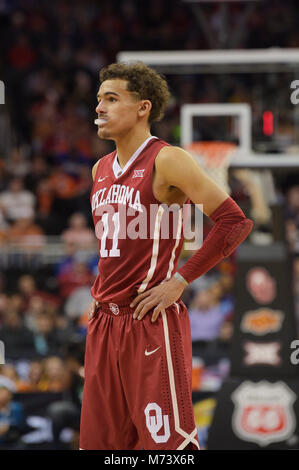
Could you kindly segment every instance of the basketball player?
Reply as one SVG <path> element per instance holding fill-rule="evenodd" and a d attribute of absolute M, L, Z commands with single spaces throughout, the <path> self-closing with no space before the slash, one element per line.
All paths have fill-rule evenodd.
<path fill-rule="evenodd" d="M 190 155 L 181 148 L 172 146 L 150 134 L 151 123 L 161 118 L 169 97 L 168 86 L 163 77 L 139 61 L 136 65 L 112 64 L 100 72 L 101 83 L 98 93 L 97 117 L 98 137 L 115 141 L 116 150 L 100 159 L 93 168 L 92 209 L 96 233 L 99 239 L 99 273 L 92 288 L 93 301 L 91 307 L 86 340 L 85 375 L 81 420 L 80 448 L 114 450 L 139 449 L 162 450 L 199 449 L 191 394 L 192 348 L 188 312 L 180 298 L 186 286 L 232 252 L 250 233 L 252 225 L 235 202 L 206 175 Z M 190 200 L 203 205 L 203 212 L 216 223 L 199 250 L 177 271 L 177 265 L 183 242 L 181 217 L 183 204 L 189 204 Z M 178 222 L 168 238 L 161 238 L 161 227 L 165 216 L 177 217 Z M 152 230 L 146 228 L 141 237 L 132 236 L 132 224 L 141 229 L 153 218 Z M 166 209 L 174 203 L 178 209 L 177 214 Z M 151 207 L 157 208 L 153 217 Z"/>

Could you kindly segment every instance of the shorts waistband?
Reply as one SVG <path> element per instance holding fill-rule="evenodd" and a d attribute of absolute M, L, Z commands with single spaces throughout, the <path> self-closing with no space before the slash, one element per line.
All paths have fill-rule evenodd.
<path fill-rule="evenodd" d="M 118 316 L 130 314 L 133 314 L 134 308 L 130 308 L 130 304 L 131 301 L 126 301 L 126 303 L 119 303 L 119 304 L 111 302 L 106 302 L 108 303 L 102 302 L 98 302 L 97 309 L 103 312 L 111 315 Z"/>
<path fill-rule="evenodd" d="M 133 314 L 134 311 L 137 305 L 131 309 L 130 304 L 133 300 L 134 299 L 132 299 L 119 304 L 111 302 L 107 302 L 107 303 L 98 301 L 98 303 L 96 311 L 101 311 L 108 314 L 116 316 L 126 315 L 129 314 Z M 176 300 L 172 305 L 176 305 L 176 308 L 179 309 L 179 305 L 182 305 L 183 303 L 181 299 Z"/>

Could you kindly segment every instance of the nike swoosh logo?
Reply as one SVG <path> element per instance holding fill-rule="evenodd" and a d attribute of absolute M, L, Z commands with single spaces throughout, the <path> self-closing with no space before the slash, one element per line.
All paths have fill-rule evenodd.
<path fill-rule="evenodd" d="M 154 353 L 159 349 L 160 349 L 160 345 L 159 347 L 151 351 L 147 351 L 147 348 L 145 351 L 145 356 L 148 356 Z"/>
<path fill-rule="evenodd" d="M 105 177 L 101 178 L 98 179 L 98 182 L 100 182 L 104 181 L 107 177 L 106 175 Z"/>

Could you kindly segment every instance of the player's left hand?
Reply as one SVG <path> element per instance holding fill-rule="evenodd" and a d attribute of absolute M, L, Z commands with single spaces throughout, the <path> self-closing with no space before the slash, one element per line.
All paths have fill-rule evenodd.
<path fill-rule="evenodd" d="M 185 287 L 185 285 L 179 280 L 173 277 L 169 281 L 154 287 L 140 294 L 131 302 L 130 307 L 134 307 L 137 305 L 132 318 L 140 320 L 145 316 L 149 310 L 154 309 L 151 320 L 152 322 L 156 321 L 160 312 L 168 307 L 174 303 L 181 295 Z"/>

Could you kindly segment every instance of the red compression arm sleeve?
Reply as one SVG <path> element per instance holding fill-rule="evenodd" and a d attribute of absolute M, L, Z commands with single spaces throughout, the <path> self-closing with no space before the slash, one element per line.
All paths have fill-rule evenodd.
<path fill-rule="evenodd" d="M 189 283 L 205 273 L 225 257 L 231 254 L 238 245 L 248 236 L 251 231 L 253 226 L 253 222 L 245 217 L 244 213 L 231 197 L 229 197 L 215 209 L 209 217 L 215 222 L 215 224 L 204 241 L 201 247 L 177 272 Z"/>

